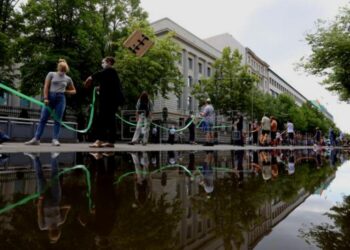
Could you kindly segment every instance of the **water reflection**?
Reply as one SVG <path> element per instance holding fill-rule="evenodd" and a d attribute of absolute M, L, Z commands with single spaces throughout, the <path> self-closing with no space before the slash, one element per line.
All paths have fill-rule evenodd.
<path fill-rule="evenodd" d="M 121 154 L 101 153 L 79 153 L 73 165 L 84 164 L 90 173 L 88 180 L 82 171 L 72 171 L 59 175 L 69 166 L 61 164 L 66 155 L 28 155 L 32 158 L 34 170 L 27 165 L 8 167 L 7 171 L 0 171 L 0 240 L 4 243 L 4 249 L 16 249 L 28 246 L 37 249 L 46 249 L 50 245 L 60 249 L 178 249 L 186 248 L 251 249 L 255 247 L 283 220 L 314 193 L 319 193 L 320 188 L 326 189 L 336 177 L 337 168 L 349 158 L 344 151 L 277 150 L 269 151 L 242 151 L 172 152 L 147 152 Z M 33 194 L 17 187 L 37 186 L 40 198 L 33 203 L 17 203 L 29 194 Z M 326 246 L 317 243 L 318 227 L 313 231 L 303 231 L 305 238 L 320 246 Z M 87 197 L 87 187 L 91 181 L 91 202 Z M 6 210 L 1 209 L 15 203 L 19 204 Z M 346 229 L 348 220 L 339 225 Z M 33 219 L 37 214 L 37 221 Z"/>
<path fill-rule="evenodd" d="M 48 237 L 51 243 L 55 243 L 60 239 L 62 227 L 65 222 L 67 218 L 68 213 L 71 207 L 69 204 L 61 204 L 62 197 L 61 184 L 58 175 L 59 172 L 57 158 L 60 155 L 57 153 L 51 153 L 51 175 L 49 181 L 46 180 L 42 167 L 39 155 L 27 154 L 32 160 L 34 164 L 35 173 L 36 177 L 38 192 L 41 194 L 37 201 L 37 219 L 40 230 L 44 231 L 48 231 Z"/>
<path fill-rule="evenodd" d="M 325 214 L 333 221 L 330 223 L 316 224 L 312 225 L 311 229 L 301 229 L 300 231 L 301 237 L 305 238 L 305 239 L 309 244 L 312 243 L 316 244 L 319 248 L 324 249 L 350 249 L 350 196 L 345 196 L 342 203 L 332 207 L 330 212 Z"/>

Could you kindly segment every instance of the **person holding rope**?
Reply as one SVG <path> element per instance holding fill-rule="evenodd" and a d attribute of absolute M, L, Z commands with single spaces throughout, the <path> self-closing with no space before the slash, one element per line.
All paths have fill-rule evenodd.
<path fill-rule="evenodd" d="M 58 139 L 61 125 L 60 122 L 62 119 L 66 106 L 66 102 L 65 93 L 71 95 L 77 93 L 72 80 L 66 73 L 69 72 L 69 67 L 65 59 L 59 59 L 57 67 L 57 72 L 49 72 L 45 79 L 44 90 L 44 101 L 45 105 L 51 108 L 55 113 L 55 117 L 52 142 L 52 146 L 60 146 Z M 25 142 L 25 145 L 40 145 L 40 139 L 44 131 L 47 122 L 50 116 L 50 112 L 48 108 L 44 107 L 41 111 L 41 115 L 39 125 L 36 130 L 34 138 L 27 142 Z"/>
<path fill-rule="evenodd" d="M 114 147 L 116 136 L 116 121 L 115 114 L 119 106 L 123 105 L 124 101 L 124 97 L 120 80 L 117 71 L 113 67 L 115 61 L 113 57 L 108 56 L 102 60 L 102 70 L 95 73 L 91 76 L 86 79 L 84 85 L 88 88 L 93 84 L 98 83 L 99 93 L 99 109 L 97 123 L 97 139 L 90 147 L 96 148 L 105 147 Z"/>
<path fill-rule="evenodd" d="M 215 112 L 213 107 L 211 103 L 211 99 L 207 97 L 206 101 L 205 106 L 203 110 L 204 111 L 199 114 L 204 118 L 204 122 L 205 126 L 204 128 L 206 133 L 206 143 L 203 145 L 206 146 L 214 146 L 214 135 L 213 131 L 214 121 Z"/>
<path fill-rule="evenodd" d="M 138 142 L 141 132 L 142 128 L 144 128 L 144 132 L 142 144 L 147 146 L 149 134 L 149 130 L 152 119 L 153 104 L 149 97 L 148 93 L 145 91 L 143 91 L 140 96 L 137 102 L 136 109 L 136 116 L 137 124 L 135 132 L 133 138 L 131 142 L 129 142 L 129 145 L 133 145 Z"/>
<path fill-rule="evenodd" d="M 287 123 L 287 127 L 288 139 L 289 145 L 293 145 L 295 144 L 294 141 L 294 134 L 295 134 L 294 129 L 294 125 L 291 121 L 290 118 Z"/>
<path fill-rule="evenodd" d="M 195 129 L 194 118 L 193 111 L 190 111 L 189 115 L 185 122 L 186 127 L 188 124 L 189 136 L 189 143 L 193 145 L 195 145 L 196 144 L 195 139 Z"/>

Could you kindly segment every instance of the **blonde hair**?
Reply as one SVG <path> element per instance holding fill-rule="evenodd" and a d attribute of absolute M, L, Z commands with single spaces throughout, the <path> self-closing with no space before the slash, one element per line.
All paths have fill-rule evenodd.
<path fill-rule="evenodd" d="M 57 71 L 62 72 L 69 72 L 69 67 L 65 59 L 59 59 L 57 66 Z"/>

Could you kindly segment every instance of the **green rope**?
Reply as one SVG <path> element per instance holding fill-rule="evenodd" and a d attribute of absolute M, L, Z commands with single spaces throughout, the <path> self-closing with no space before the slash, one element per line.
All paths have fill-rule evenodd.
<path fill-rule="evenodd" d="M 153 171 L 152 172 L 148 171 L 133 171 L 127 172 L 120 176 L 118 178 L 114 183 L 114 184 L 118 184 L 126 177 L 130 175 L 138 173 L 147 174 L 153 174 L 162 170 L 169 168 L 179 167 L 183 169 L 186 172 L 192 177 L 193 177 L 193 175 L 189 169 L 184 166 L 179 164 L 176 164 L 172 165 L 168 165 L 161 167 L 160 168 Z"/>
<path fill-rule="evenodd" d="M 96 98 L 96 88 L 94 88 L 92 98 L 92 102 L 90 105 L 90 114 L 87 127 L 85 129 L 79 130 L 75 129 L 75 128 L 70 126 L 65 122 L 64 122 L 56 116 L 55 112 L 48 106 L 44 103 L 36 99 L 26 95 L 7 86 L 0 82 L 0 88 L 1 88 L 9 92 L 14 95 L 33 103 L 43 108 L 47 108 L 54 120 L 58 121 L 63 126 L 69 130 L 74 131 L 80 133 L 86 133 L 91 127 L 93 119 L 94 113 L 94 106 Z"/>

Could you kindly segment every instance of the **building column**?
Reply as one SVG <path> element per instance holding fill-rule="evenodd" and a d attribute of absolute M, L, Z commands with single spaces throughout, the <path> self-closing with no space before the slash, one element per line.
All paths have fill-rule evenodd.
<path fill-rule="evenodd" d="M 188 89 L 187 85 L 188 83 L 188 72 L 189 68 L 188 57 L 188 52 L 187 50 L 183 50 L 183 61 L 184 59 L 183 66 L 183 74 L 185 86 L 184 85 L 182 96 L 182 101 L 181 110 L 180 110 L 183 115 L 184 111 L 185 110 L 187 109 L 187 105 Z"/>

